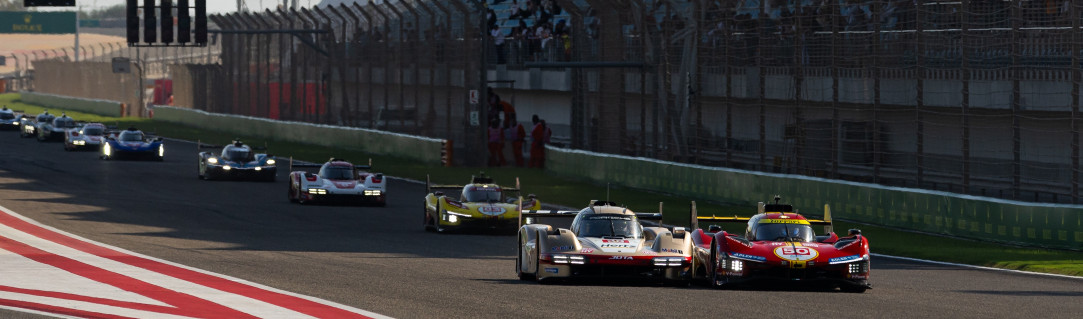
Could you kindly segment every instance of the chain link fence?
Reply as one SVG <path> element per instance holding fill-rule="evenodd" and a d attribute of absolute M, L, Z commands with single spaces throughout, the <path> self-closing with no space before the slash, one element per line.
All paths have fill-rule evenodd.
<path fill-rule="evenodd" d="M 802 175 L 1039 202 L 1079 203 L 1079 107 L 1082 3 L 1050 1 L 750 0 L 547 0 L 543 1 L 403 0 L 291 10 L 236 13 L 214 16 L 220 54 L 174 53 L 146 69 L 173 77 L 176 104 L 215 112 L 377 129 L 453 140 L 468 152 L 483 153 L 485 108 L 473 103 L 470 92 L 492 86 L 514 95 L 535 90 L 515 82 L 540 77 L 538 69 L 558 72 L 565 85 L 551 92 L 569 99 L 545 109 L 560 114 L 554 141 L 571 148 L 713 166 Z M 66 79 L 59 72 L 53 77 L 19 85 L 64 88 Z M 102 51 L 102 58 L 132 49 Z"/>

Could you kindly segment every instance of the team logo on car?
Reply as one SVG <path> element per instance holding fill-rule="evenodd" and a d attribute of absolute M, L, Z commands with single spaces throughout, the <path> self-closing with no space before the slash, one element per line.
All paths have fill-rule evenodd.
<path fill-rule="evenodd" d="M 784 260 L 793 261 L 805 261 L 814 260 L 820 254 L 816 250 L 808 247 L 796 246 L 784 246 L 775 248 L 774 251 L 775 255 Z"/>
<path fill-rule="evenodd" d="M 478 211 L 483 214 L 491 216 L 497 216 L 502 215 L 507 211 L 505 208 L 497 206 L 482 206 L 478 208 Z"/>

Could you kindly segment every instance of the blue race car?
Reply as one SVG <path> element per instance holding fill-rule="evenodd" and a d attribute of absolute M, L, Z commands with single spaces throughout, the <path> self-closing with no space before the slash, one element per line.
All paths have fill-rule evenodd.
<path fill-rule="evenodd" d="M 4 106 L 0 111 L 0 130 L 18 130 L 20 126 L 20 120 L 23 116 L 20 111 L 15 111 Z"/>
<path fill-rule="evenodd" d="M 254 148 L 235 139 L 231 144 L 224 146 L 219 154 L 212 152 L 199 152 L 199 158 L 198 171 L 200 179 L 210 180 L 231 178 L 232 179 L 259 180 L 271 182 L 275 182 L 277 170 L 275 157 L 264 153 L 255 153 L 254 150 L 263 148 Z M 219 146 L 198 144 L 197 148 L 214 147 Z"/>
<path fill-rule="evenodd" d="M 164 161 L 164 146 L 160 137 L 151 137 L 145 134 L 141 131 L 133 127 L 118 133 L 114 132 L 107 137 L 101 148 L 100 158 L 107 160 L 112 159 L 138 159 Z"/>

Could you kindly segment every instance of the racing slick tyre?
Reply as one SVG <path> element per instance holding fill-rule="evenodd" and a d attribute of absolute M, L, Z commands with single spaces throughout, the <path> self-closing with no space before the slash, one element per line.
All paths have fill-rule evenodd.
<path fill-rule="evenodd" d="M 714 288 L 720 288 L 719 279 L 717 273 L 717 253 L 713 243 L 712 244 L 712 248 L 710 254 L 710 259 L 708 272 L 707 276 L 709 283 L 708 282 L 709 287 Z"/>
<path fill-rule="evenodd" d="M 522 272 L 523 251 L 522 246 L 522 240 L 520 237 L 519 241 L 517 258 L 516 259 L 516 271 L 518 275 L 519 280 L 523 280 L 525 281 L 532 280 L 536 280 L 536 274 L 530 274 Z"/>
<path fill-rule="evenodd" d="M 295 195 L 295 192 L 294 187 L 292 181 L 291 181 L 288 187 L 287 197 L 290 203 L 295 203 L 299 201 Z"/>
<path fill-rule="evenodd" d="M 426 204 L 424 202 L 423 205 L 423 226 L 426 232 L 434 232 L 436 228 L 432 225 L 432 221 L 430 217 L 427 212 Z"/>

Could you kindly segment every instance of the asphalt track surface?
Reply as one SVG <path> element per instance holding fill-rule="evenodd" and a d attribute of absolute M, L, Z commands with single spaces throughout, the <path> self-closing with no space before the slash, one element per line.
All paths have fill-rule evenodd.
<path fill-rule="evenodd" d="M 425 186 L 397 180 L 390 181 L 388 207 L 301 206 L 286 201 L 285 163 L 280 163 L 279 181 L 274 183 L 206 181 L 196 179 L 196 147 L 190 143 L 166 141 L 166 162 L 102 161 L 92 152 L 81 153 L 65 152 L 59 143 L 44 144 L 17 136 L 17 132 L 0 132 L 0 205 L 39 222 L 85 238 L 165 260 L 394 317 L 409 318 L 546 317 L 667 317 L 734 316 L 756 318 L 838 317 L 979 318 L 1011 317 L 1078 318 L 1083 312 L 1083 280 L 956 267 L 877 258 L 873 262 L 873 289 L 863 294 L 801 290 L 713 290 L 703 287 L 668 287 L 645 283 L 622 282 L 545 285 L 517 280 L 514 272 L 515 236 L 506 235 L 433 234 L 421 228 L 421 205 Z M 1 318 L 36 318 L 40 315 L 0 309 Z M 877 239 L 870 238 L 874 253 Z"/>

